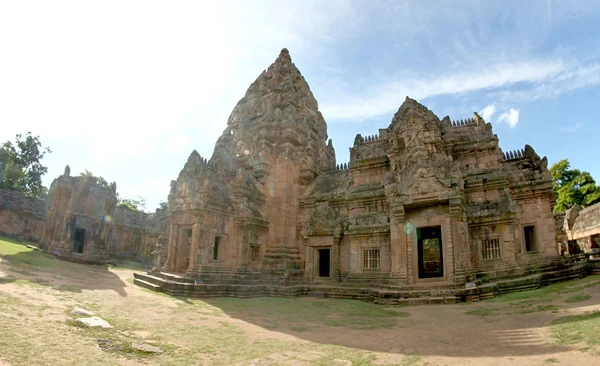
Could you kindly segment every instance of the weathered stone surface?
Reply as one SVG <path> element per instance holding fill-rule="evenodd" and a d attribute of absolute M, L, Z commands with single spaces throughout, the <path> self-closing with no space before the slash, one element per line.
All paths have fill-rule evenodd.
<path fill-rule="evenodd" d="M 107 329 L 109 329 L 113 327 L 105 320 L 99 317 L 95 316 L 92 317 L 84 318 L 80 318 L 76 319 L 76 321 L 85 326 L 90 327 L 97 327 Z"/>
<path fill-rule="evenodd" d="M 39 241 L 43 234 L 46 211 L 46 205 L 44 200 L 25 196 L 24 193 L 0 190 L 0 234 L 17 238 L 21 240 Z"/>
<path fill-rule="evenodd" d="M 132 348 L 138 351 L 144 352 L 147 353 L 152 353 L 159 354 L 164 352 L 159 348 L 148 344 L 142 343 L 134 343 L 136 342 L 132 343 Z"/>
<path fill-rule="evenodd" d="M 589 254 L 595 254 L 600 253 L 600 203 L 584 208 L 578 205 L 576 205 L 564 212 L 560 213 L 554 215 L 556 222 L 556 234 L 560 245 L 563 252 L 574 254 L 571 252 L 580 250 Z M 598 258 L 595 255 L 593 259 Z"/>
<path fill-rule="evenodd" d="M 78 315 L 90 317 L 94 316 L 94 313 L 91 312 L 82 308 L 75 307 L 71 312 L 71 314 L 76 315 Z"/>
<path fill-rule="evenodd" d="M 117 206 L 116 183 L 108 184 L 99 181 L 94 177 L 83 176 L 70 177 L 66 168 L 65 174 L 54 180 L 50 188 L 43 236 L 40 243 L 42 249 L 61 257 L 94 262 L 103 263 L 109 259 L 124 259 L 149 260 L 153 249 L 159 237 L 167 228 L 167 213 L 160 209 L 152 214 L 125 209 Z"/>

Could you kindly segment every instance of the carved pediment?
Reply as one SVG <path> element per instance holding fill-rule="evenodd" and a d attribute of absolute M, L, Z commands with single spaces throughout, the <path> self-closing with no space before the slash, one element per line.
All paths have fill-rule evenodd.
<path fill-rule="evenodd" d="M 340 229 L 342 220 L 338 212 L 332 208 L 329 204 L 325 203 L 317 206 L 312 213 L 309 221 L 308 222 L 308 229 L 311 234 L 323 234 L 327 233 L 331 234 Z"/>

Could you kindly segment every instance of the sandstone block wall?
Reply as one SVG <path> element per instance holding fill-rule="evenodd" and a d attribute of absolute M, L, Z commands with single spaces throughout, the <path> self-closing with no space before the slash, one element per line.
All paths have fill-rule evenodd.
<path fill-rule="evenodd" d="M 39 241 L 43 234 L 46 212 L 46 204 L 44 200 L 36 198 L 29 197 L 19 192 L 8 191 L 0 190 L 0 234 L 19 238 L 32 241 Z"/>

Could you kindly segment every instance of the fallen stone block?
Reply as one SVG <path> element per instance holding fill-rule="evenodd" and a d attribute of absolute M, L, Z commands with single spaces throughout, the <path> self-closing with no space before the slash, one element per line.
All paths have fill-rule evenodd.
<path fill-rule="evenodd" d="M 132 343 L 132 348 L 138 351 L 144 352 L 147 353 L 154 353 L 159 354 L 164 352 L 159 348 L 148 344 L 135 343 Z"/>
<path fill-rule="evenodd" d="M 113 327 L 105 320 L 99 317 L 95 316 L 92 317 L 86 318 L 80 318 L 76 319 L 76 321 L 85 326 L 90 327 L 97 327 L 105 329 L 109 329 Z"/>

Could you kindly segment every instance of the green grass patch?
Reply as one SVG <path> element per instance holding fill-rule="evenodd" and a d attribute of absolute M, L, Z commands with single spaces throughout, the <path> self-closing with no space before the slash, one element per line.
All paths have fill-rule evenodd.
<path fill-rule="evenodd" d="M 420 356 L 412 355 L 406 355 L 402 360 L 401 366 L 415 366 L 419 364 L 422 364 Z"/>
<path fill-rule="evenodd" d="M 57 268 L 56 259 L 51 255 L 27 247 L 26 245 L 31 243 L 21 243 L 9 238 L 2 237 L 0 240 L 0 256 L 7 260 L 14 266 L 32 266 L 35 268 L 43 268 L 50 269 Z M 21 268 L 20 269 L 28 270 L 31 268 Z"/>
<path fill-rule="evenodd" d="M 36 281 L 32 281 L 24 279 L 17 279 L 12 283 L 22 286 L 27 286 L 37 288 L 45 288 L 50 287 L 49 282 L 44 280 L 38 279 Z"/>
<path fill-rule="evenodd" d="M 518 309 L 514 312 L 520 314 L 526 314 L 530 313 L 548 311 L 552 312 L 556 312 L 560 309 L 558 306 L 552 305 L 538 305 L 536 306 L 532 306 L 525 308 Z"/>
<path fill-rule="evenodd" d="M 579 294 L 572 296 L 564 300 L 565 302 L 570 303 L 581 302 L 589 300 L 591 297 L 591 295 L 587 294 Z"/>
<path fill-rule="evenodd" d="M 516 292 L 500 295 L 492 299 L 486 301 L 499 303 L 508 302 L 512 302 L 524 300 L 541 301 L 549 301 L 557 299 L 561 297 L 561 295 L 580 291 L 584 289 L 600 285 L 600 275 L 591 275 L 584 278 L 577 279 L 553 284 L 533 290 Z"/>
<path fill-rule="evenodd" d="M 587 314 L 562 317 L 553 321 L 552 324 L 552 337 L 556 340 L 558 344 L 566 345 L 584 343 L 587 347 L 585 348 L 597 350 L 597 349 L 600 344 L 600 311 L 596 311 Z"/>
<path fill-rule="evenodd" d="M 296 327 L 295 323 L 302 327 L 308 323 L 336 327 L 345 327 L 355 329 L 369 329 L 392 328 L 398 324 L 398 319 L 408 317 L 410 313 L 389 310 L 379 305 L 353 300 L 328 299 L 322 300 L 303 298 L 290 299 L 286 298 L 253 298 L 249 299 L 227 298 L 219 298 L 205 301 L 211 305 L 230 315 L 242 318 L 257 318 L 282 319 Z M 268 326 L 274 324 L 264 324 Z"/>

